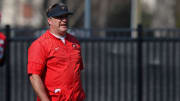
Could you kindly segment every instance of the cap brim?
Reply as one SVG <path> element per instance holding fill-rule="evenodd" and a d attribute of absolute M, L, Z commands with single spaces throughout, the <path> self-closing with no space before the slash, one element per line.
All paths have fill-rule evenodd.
<path fill-rule="evenodd" d="M 73 13 L 71 12 L 57 12 L 48 16 L 50 17 L 54 17 L 66 15 L 73 15 Z"/>

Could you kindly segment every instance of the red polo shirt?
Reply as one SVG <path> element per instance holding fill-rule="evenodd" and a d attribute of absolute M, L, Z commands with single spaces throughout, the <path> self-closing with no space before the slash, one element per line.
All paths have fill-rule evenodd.
<path fill-rule="evenodd" d="M 85 97 L 84 91 L 83 91 L 81 82 L 80 77 L 80 72 L 83 68 L 82 60 L 81 56 L 80 45 L 76 38 L 69 34 L 66 34 L 65 43 L 65 44 L 59 39 L 52 35 L 52 34 L 48 31 L 41 36 L 41 37 L 34 41 L 28 50 L 28 74 L 37 74 L 41 76 L 49 95 L 50 95 L 52 101 L 70 101 L 68 100 L 75 101 L 82 101 Z"/>

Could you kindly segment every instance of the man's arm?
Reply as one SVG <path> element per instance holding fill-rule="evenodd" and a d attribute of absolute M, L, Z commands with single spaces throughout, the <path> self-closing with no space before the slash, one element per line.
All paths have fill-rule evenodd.
<path fill-rule="evenodd" d="M 48 97 L 47 93 L 45 89 L 45 87 L 40 76 L 36 74 L 32 74 L 31 76 L 30 74 L 30 79 L 32 86 L 35 91 L 37 95 L 40 99 L 42 101 L 50 101 Z"/>

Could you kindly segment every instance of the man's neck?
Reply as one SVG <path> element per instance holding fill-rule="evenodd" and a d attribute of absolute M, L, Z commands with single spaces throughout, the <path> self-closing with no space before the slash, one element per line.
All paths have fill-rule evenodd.
<path fill-rule="evenodd" d="M 62 37 L 65 37 L 66 33 L 67 32 L 57 32 L 53 30 L 50 29 L 50 32 L 55 35 Z"/>

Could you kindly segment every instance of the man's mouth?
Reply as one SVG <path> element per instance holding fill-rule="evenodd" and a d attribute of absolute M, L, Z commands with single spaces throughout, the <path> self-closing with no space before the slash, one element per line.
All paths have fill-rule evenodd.
<path fill-rule="evenodd" d="M 61 26 L 67 26 L 67 24 L 61 24 Z"/>

